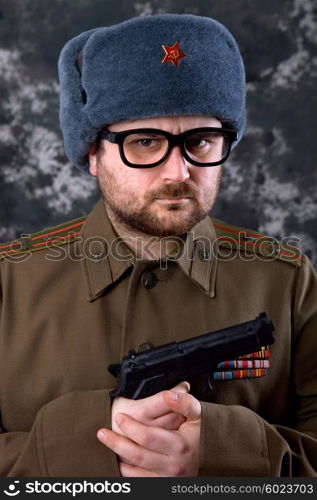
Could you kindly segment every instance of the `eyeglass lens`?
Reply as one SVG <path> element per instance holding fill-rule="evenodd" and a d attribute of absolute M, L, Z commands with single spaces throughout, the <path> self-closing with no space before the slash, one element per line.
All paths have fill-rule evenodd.
<path fill-rule="evenodd" d="M 141 132 L 143 133 L 132 133 L 127 136 L 123 143 L 123 147 L 125 156 L 128 161 L 134 164 L 147 165 L 161 160 L 167 153 L 169 146 L 168 138 L 158 133 Z M 205 163 L 211 163 L 220 161 L 226 156 L 229 146 L 229 141 L 223 133 L 211 131 L 200 131 L 186 136 L 184 140 L 184 148 L 189 158 L 196 162 Z"/>

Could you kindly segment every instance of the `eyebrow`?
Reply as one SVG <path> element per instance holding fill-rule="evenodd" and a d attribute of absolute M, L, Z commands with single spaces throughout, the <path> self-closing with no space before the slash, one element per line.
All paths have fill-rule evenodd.
<path fill-rule="evenodd" d="M 133 132 L 133 130 L 131 130 L 131 134 L 135 134 L 134 135 L 143 137 L 146 136 L 155 137 L 160 135 L 160 132 Z M 162 134 L 163 136 L 164 132 L 162 129 L 163 134 Z"/>

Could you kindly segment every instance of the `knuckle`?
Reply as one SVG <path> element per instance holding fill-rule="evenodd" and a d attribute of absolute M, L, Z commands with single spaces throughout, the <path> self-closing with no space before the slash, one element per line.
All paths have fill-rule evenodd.
<path fill-rule="evenodd" d="M 132 450 L 129 457 L 129 461 L 134 465 L 140 465 L 140 464 L 142 460 L 142 453 L 140 449 L 136 448 Z"/>
<path fill-rule="evenodd" d="M 181 463 L 177 462 L 174 462 L 170 464 L 168 474 L 173 477 L 178 477 L 184 475 L 185 471 L 185 467 Z"/>
<path fill-rule="evenodd" d="M 182 440 L 179 440 L 175 445 L 174 450 L 177 455 L 181 455 L 181 456 L 187 453 L 188 451 L 188 446 L 186 442 Z"/>
<path fill-rule="evenodd" d="M 142 422 L 146 420 L 147 414 L 147 413 L 146 409 L 142 406 L 140 406 L 135 413 L 136 418 Z"/>
<path fill-rule="evenodd" d="M 151 432 L 147 428 L 147 430 L 141 432 L 139 438 L 139 442 L 143 447 L 147 448 L 151 448 L 151 446 L 153 442 L 153 437 Z"/>

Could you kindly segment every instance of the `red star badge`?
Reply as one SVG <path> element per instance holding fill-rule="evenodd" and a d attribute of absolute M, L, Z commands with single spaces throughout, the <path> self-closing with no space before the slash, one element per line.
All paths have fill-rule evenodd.
<path fill-rule="evenodd" d="M 186 54 L 185 54 L 181 51 L 179 46 L 179 42 L 176 42 L 170 47 L 166 45 L 162 45 L 162 47 L 165 53 L 165 55 L 162 61 L 162 63 L 169 62 L 173 64 L 176 68 L 179 64 L 179 60 L 182 58 L 186 57 Z"/>

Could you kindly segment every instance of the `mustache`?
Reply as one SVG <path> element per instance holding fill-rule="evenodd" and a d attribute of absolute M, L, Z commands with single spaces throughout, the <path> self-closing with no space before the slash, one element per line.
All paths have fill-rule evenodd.
<path fill-rule="evenodd" d="M 159 198 L 172 198 L 185 197 L 196 198 L 198 193 L 197 194 L 197 189 L 188 183 L 180 182 L 178 183 L 172 183 L 164 185 L 163 187 L 155 190 L 152 190 L 149 194 L 150 199 L 153 200 Z"/>

